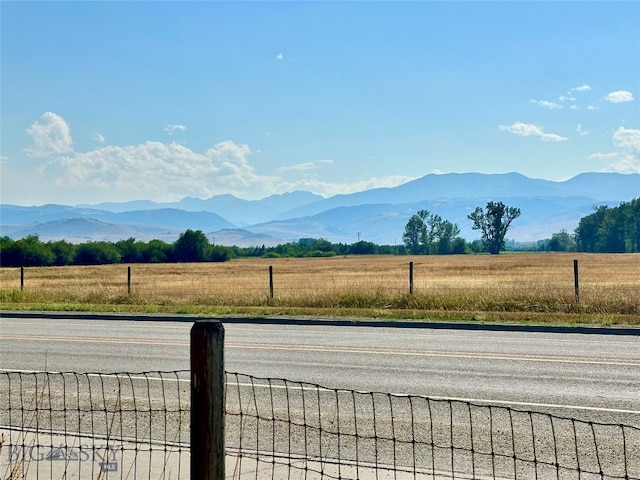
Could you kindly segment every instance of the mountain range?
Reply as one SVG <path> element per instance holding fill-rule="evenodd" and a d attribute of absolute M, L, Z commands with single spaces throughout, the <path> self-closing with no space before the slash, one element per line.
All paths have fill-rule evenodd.
<path fill-rule="evenodd" d="M 172 242 L 186 229 L 201 230 L 217 245 L 270 246 L 305 238 L 324 238 L 333 242 L 352 243 L 360 239 L 380 244 L 400 244 L 406 222 L 417 210 L 424 209 L 458 225 L 464 238 L 470 241 L 480 236 L 466 216 L 479 206 L 484 207 L 488 201 L 500 201 L 521 209 L 521 216 L 514 221 L 507 237 L 517 242 L 529 242 L 546 238 L 563 229 L 571 232 L 578 226 L 579 220 L 600 205 L 614 206 L 640 196 L 640 174 L 584 173 L 562 182 L 530 178 L 517 173 L 497 174 L 454 173 L 450 174 L 431 174 L 392 188 L 380 188 L 325 198 L 309 192 L 296 191 L 249 201 L 227 194 L 204 199 L 187 197 L 178 202 L 160 203 L 147 200 L 74 206 L 53 204 L 37 206 L 0 205 L 0 234 L 16 239 L 35 233 L 44 241 L 63 239 L 76 243 L 97 240 L 115 241 L 132 237 L 144 241 L 156 239 Z"/>

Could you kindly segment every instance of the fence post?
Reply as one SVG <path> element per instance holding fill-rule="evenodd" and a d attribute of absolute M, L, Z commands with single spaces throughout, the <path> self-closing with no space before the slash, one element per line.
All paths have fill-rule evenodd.
<path fill-rule="evenodd" d="M 273 273 L 273 267 L 271 266 L 269 266 L 269 284 L 270 298 L 273 299 L 274 295 Z"/>
<path fill-rule="evenodd" d="M 128 266 L 127 271 L 127 279 L 128 293 L 130 296 L 131 292 L 131 266 Z"/>
<path fill-rule="evenodd" d="M 574 259 L 573 263 L 574 267 L 574 283 L 575 299 L 577 305 L 579 302 L 579 279 L 578 260 Z"/>
<path fill-rule="evenodd" d="M 414 277 L 414 264 L 412 260 L 410 263 L 409 261 L 409 293 L 413 295 Z"/>
<path fill-rule="evenodd" d="M 24 266 L 21 266 L 20 269 L 20 287 L 22 291 L 24 288 Z"/>
<path fill-rule="evenodd" d="M 191 330 L 191 415 L 190 428 L 191 460 L 190 479 L 195 480 L 225 480 L 225 457 L 224 424 L 225 407 L 224 402 L 224 329 L 221 323 L 216 321 L 196 321 Z"/>

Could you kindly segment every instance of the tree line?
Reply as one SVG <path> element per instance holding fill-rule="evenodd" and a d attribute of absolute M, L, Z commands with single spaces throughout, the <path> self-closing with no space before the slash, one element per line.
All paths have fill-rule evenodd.
<path fill-rule="evenodd" d="M 35 234 L 15 241 L 8 236 L 0 237 L 0 266 L 14 266 L 87 265 L 122 263 L 217 262 L 246 257 L 326 257 L 338 255 L 415 254 L 433 254 L 498 253 L 506 248 L 506 235 L 512 223 L 521 214 L 519 209 L 505 205 L 501 202 L 488 202 L 485 208 L 476 208 L 468 217 L 473 223 L 473 228 L 481 232 L 481 240 L 468 242 L 459 236 L 459 226 L 423 209 L 411 216 L 404 229 L 402 245 L 381 245 L 361 240 L 352 244 L 331 242 L 325 239 L 305 238 L 271 247 L 231 247 L 212 244 L 201 230 L 185 230 L 173 244 L 161 240 L 141 241 L 131 238 L 115 242 L 97 241 L 75 244 L 63 240 L 43 242 Z M 601 253 L 640 252 L 640 197 L 616 207 L 598 206 L 592 214 L 582 218 L 573 234 L 563 230 L 553 234 L 551 238 L 539 241 L 523 250 L 597 252 Z"/>
<path fill-rule="evenodd" d="M 213 245 L 201 230 L 189 230 L 183 232 L 175 242 L 168 243 L 161 240 L 141 241 L 131 238 L 115 242 L 97 241 L 74 244 L 64 240 L 42 242 L 37 235 L 31 235 L 16 241 L 7 236 L 0 237 L 0 266 L 44 266 L 95 265 L 119 263 L 160 263 L 183 262 L 222 262 L 232 258 L 255 257 L 277 258 L 282 257 L 324 257 L 357 254 L 367 255 L 382 254 L 405 254 L 404 246 L 378 245 L 374 243 L 362 240 L 352 244 L 330 242 L 324 239 L 302 238 L 295 242 L 291 242 L 271 247 L 246 247 Z"/>
<path fill-rule="evenodd" d="M 596 253 L 640 253 L 640 198 L 636 198 L 628 202 L 622 202 L 618 207 L 599 206 L 594 209 L 594 213 L 581 218 L 578 226 L 573 234 L 563 230 L 553 234 L 550 239 L 541 240 L 537 242 L 537 249 L 545 251 L 574 251 Z"/>
<path fill-rule="evenodd" d="M 640 252 L 640 197 L 627 202 L 623 202 L 617 207 L 598 206 L 591 215 L 583 217 L 580 221 L 575 233 L 576 249 L 580 251 L 603 253 L 607 252 L 614 253 L 635 253 Z"/>
<path fill-rule="evenodd" d="M 172 244 L 160 240 L 138 241 L 132 238 L 115 242 L 97 241 L 75 244 L 63 240 L 42 242 L 36 234 L 17 240 L 13 240 L 6 236 L 0 238 L 0 265 L 7 266 L 96 265 L 118 263 L 148 263 L 225 261 L 231 258 L 231 250 L 227 247 L 212 245 L 202 231 L 187 230 Z"/>

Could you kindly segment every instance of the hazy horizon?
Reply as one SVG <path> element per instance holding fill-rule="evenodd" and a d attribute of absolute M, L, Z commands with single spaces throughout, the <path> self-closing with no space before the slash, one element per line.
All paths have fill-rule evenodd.
<path fill-rule="evenodd" d="M 175 200 L 157 201 L 142 197 L 119 201 L 83 202 L 71 204 L 52 202 L 37 204 L 2 202 L 0 204 L 30 207 L 35 206 L 53 205 L 53 204 L 73 206 L 92 206 L 104 204 L 122 204 L 138 202 L 150 202 L 161 205 L 178 203 L 189 198 L 200 200 L 206 200 L 220 196 L 224 196 L 229 195 L 240 200 L 249 201 L 255 201 L 259 202 L 268 198 L 299 193 L 316 195 L 323 199 L 327 199 L 337 195 L 345 195 L 340 193 L 329 196 L 325 196 L 306 190 L 294 190 L 284 192 L 271 194 L 258 198 L 247 198 L 231 193 L 222 193 L 206 197 L 199 197 L 191 195 L 186 195 Z M 477 174 L 484 175 L 507 175 L 511 174 L 524 175 L 518 172 L 492 173 L 485 174 L 480 172 L 450 172 L 446 173 L 433 173 L 412 179 L 397 185 L 382 188 L 394 188 L 430 175 L 440 176 L 455 175 Z M 596 173 L 617 173 L 621 175 L 631 175 L 634 173 L 604 172 L 583 172 L 563 180 L 554 180 L 524 176 L 530 179 L 547 181 L 555 183 L 563 183 L 581 175 Z M 351 192 L 349 193 L 359 193 L 375 189 L 381 187 L 373 187 L 372 189 L 368 189 Z"/>

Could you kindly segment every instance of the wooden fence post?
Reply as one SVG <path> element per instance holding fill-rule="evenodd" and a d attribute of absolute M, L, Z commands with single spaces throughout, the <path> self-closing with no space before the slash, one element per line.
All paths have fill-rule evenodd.
<path fill-rule="evenodd" d="M 409 264 L 409 293 L 413 295 L 414 279 L 414 264 L 412 260 Z"/>
<path fill-rule="evenodd" d="M 21 266 L 20 269 L 20 287 L 22 291 L 24 288 L 24 266 Z"/>
<path fill-rule="evenodd" d="M 274 293 L 273 274 L 273 267 L 271 266 L 269 266 L 269 284 L 270 298 L 273 299 L 274 297 Z"/>
<path fill-rule="evenodd" d="M 225 480 L 225 461 L 224 422 L 225 418 L 224 391 L 225 382 L 224 361 L 224 329 L 221 323 L 216 321 L 196 321 L 191 330 L 191 413 L 190 430 L 191 456 L 190 463 L 191 467 L 190 478 L 194 480 Z"/>
<path fill-rule="evenodd" d="M 127 279 L 128 293 L 130 296 L 131 292 L 131 266 L 128 266 L 127 271 Z"/>
<path fill-rule="evenodd" d="M 574 283 L 575 299 L 577 305 L 579 302 L 579 279 L 578 260 L 574 259 L 573 263 L 574 267 Z"/>

